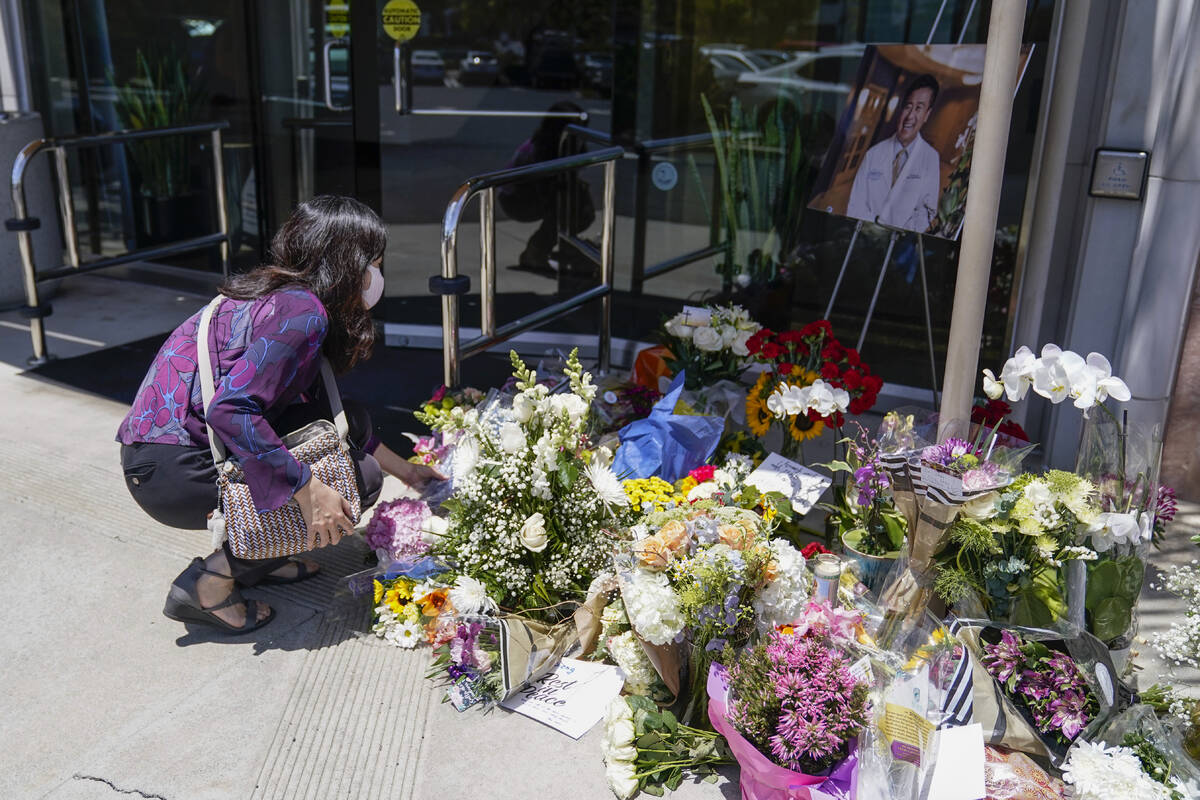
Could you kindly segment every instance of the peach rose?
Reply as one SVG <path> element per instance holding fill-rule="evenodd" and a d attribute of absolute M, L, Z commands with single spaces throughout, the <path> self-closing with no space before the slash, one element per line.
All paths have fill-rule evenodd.
<path fill-rule="evenodd" d="M 673 552 L 679 551 L 687 545 L 690 535 L 685 524 L 677 520 L 670 520 L 663 525 L 656 534 L 657 538 Z"/>
<path fill-rule="evenodd" d="M 717 530 L 720 542 L 735 550 L 742 550 L 752 543 L 754 539 L 753 535 L 748 535 L 744 528 L 735 524 L 721 524 Z"/>
<path fill-rule="evenodd" d="M 644 567 L 652 571 L 660 571 L 666 568 L 674 553 L 658 536 L 654 535 L 640 541 L 636 545 L 635 553 L 639 563 Z"/>
<path fill-rule="evenodd" d="M 767 562 L 763 568 L 763 577 L 766 583 L 773 583 L 778 577 L 778 563 L 772 560 Z"/>

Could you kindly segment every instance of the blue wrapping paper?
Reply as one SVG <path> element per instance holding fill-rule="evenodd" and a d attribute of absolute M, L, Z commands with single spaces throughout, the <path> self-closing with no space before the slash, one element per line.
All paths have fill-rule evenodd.
<path fill-rule="evenodd" d="M 676 415 L 674 409 L 684 388 L 685 372 L 680 372 L 674 379 L 664 397 L 656 404 L 647 418 L 630 423 L 619 432 L 620 443 L 612 467 L 617 476 L 622 479 L 659 477 L 671 483 L 684 477 L 693 469 L 706 463 L 716 449 L 724 430 L 724 418 L 708 416 Z"/>

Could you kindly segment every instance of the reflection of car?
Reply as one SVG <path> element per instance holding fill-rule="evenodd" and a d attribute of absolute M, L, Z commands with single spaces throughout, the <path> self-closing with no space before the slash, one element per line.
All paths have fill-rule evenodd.
<path fill-rule="evenodd" d="M 757 72 L 774 66 L 771 62 L 748 51 L 727 47 L 707 45 L 700 48 L 701 54 L 707 58 L 712 70 L 713 78 L 719 86 L 728 89 L 736 82 L 743 72 Z"/>
<path fill-rule="evenodd" d="M 814 113 L 830 114 L 836 120 L 853 86 L 865 47 L 861 45 L 834 46 L 813 52 L 799 53 L 791 60 L 774 67 L 755 71 L 745 70 L 737 78 L 732 92 L 745 107 L 762 111 L 773 108 L 779 103 L 785 113 L 806 115 Z"/>
<path fill-rule="evenodd" d="M 584 83 L 589 88 L 593 89 L 603 96 L 607 96 L 612 92 L 613 70 L 613 60 L 611 54 L 605 53 L 588 53 L 583 58 L 582 66 Z"/>
<path fill-rule="evenodd" d="M 443 83 L 445 76 L 445 63 L 438 51 L 426 50 L 414 50 L 411 57 L 413 81 L 417 83 L 433 83 L 438 84 Z"/>
<path fill-rule="evenodd" d="M 499 65 L 495 56 L 488 52 L 471 50 L 459 63 L 459 82 L 464 85 L 469 83 L 492 84 L 496 82 L 499 72 Z"/>
<path fill-rule="evenodd" d="M 547 47 L 538 51 L 530 68 L 530 78 L 534 88 L 547 88 L 551 87 L 572 89 L 578 86 L 580 78 L 579 69 L 570 50 L 554 47 Z"/>

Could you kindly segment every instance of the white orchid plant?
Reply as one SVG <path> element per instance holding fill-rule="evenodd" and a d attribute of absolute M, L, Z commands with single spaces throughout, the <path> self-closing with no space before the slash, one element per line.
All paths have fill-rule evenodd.
<path fill-rule="evenodd" d="M 693 390 L 709 386 L 720 380 L 736 380 L 750 363 L 750 354 L 746 343 L 761 327 L 743 307 L 733 305 L 729 306 L 686 307 L 664 324 L 662 341 L 670 351 L 670 357 L 666 359 L 674 374 L 686 372 L 685 388 Z"/>
<path fill-rule="evenodd" d="M 1071 397 L 1075 407 L 1083 411 L 1085 418 L 1092 407 L 1102 406 L 1109 397 L 1121 402 L 1128 401 L 1132 395 L 1123 380 L 1113 375 L 1111 365 L 1106 357 L 1096 352 L 1089 353 L 1086 358 L 1049 342 L 1042 349 L 1040 357 L 1036 357 L 1028 347 L 1022 345 L 1003 367 L 999 379 L 988 369 L 983 370 L 983 390 L 990 399 L 999 399 L 1003 393 L 1011 403 L 1022 401 L 1030 389 L 1056 405 Z"/>
<path fill-rule="evenodd" d="M 1087 566 L 1087 590 L 1084 602 L 1089 630 L 1108 643 L 1125 643 L 1133 628 L 1133 614 L 1144 576 L 1143 554 L 1155 536 L 1156 529 L 1167 521 L 1174 505 L 1165 502 L 1156 481 L 1158 452 L 1153 436 L 1147 437 L 1128 423 L 1127 414 L 1117 415 L 1105 405 L 1106 400 L 1129 401 L 1132 393 L 1124 381 L 1113 374 L 1109 360 L 1095 351 L 1085 357 L 1052 344 L 1045 344 L 1039 357 L 1023 345 L 1004 365 L 998 378 L 989 370 L 983 370 L 983 389 L 990 399 L 998 399 L 1003 393 L 1012 403 L 1022 400 L 1030 390 L 1058 405 L 1070 398 L 1086 420 L 1075 471 L 1087 480 L 1096 502 L 1095 512 L 1079 516 L 1075 543 L 1080 552 L 1090 549 L 1094 554 Z M 1098 407 L 1104 416 L 1089 418 L 1089 411 Z"/>
<path fill-rule="evenodd" d="M 585 429 L 595 387 L 572 351 L 564 371 L 568 390 L 554 395 L 513 352 L 512 357 L 517 392 L 510 403 L 494 402 L 465 412 L 458 436 L 454 462 L 455 492 L 444 506 L 449 510 L 447 531 L 434 543 L 434 551 L 458 573 L 478 581 L 501 608 L 515 610 L 545 609 L 570 600 L 582 600 L 595 573 L 611 559 L 612 542 L 605 531 L 627 525 L 629 500 L 611 469 L 611 453 L 604 449 L 588 450 Z"/>

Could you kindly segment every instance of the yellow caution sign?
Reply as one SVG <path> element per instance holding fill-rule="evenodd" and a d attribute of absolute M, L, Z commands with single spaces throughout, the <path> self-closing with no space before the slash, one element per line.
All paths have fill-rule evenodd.
<path fill-rule="evenodd" d="M 389 36 L 398 42 L 405 42 L 411 40 L 418 32 L 420 25 L 420 11 L 417 5 L 411 0 L 389 0 L 382 12 L 381 17 L 383 29 Z"/>
<path fill-rule="evenodd" d="M 325 5 L 325 28 L 327 35 L 333 38 L 341 38 L 346 36 L 350 30 L 349 5 L 344 3 L 330 3 Z"/>

